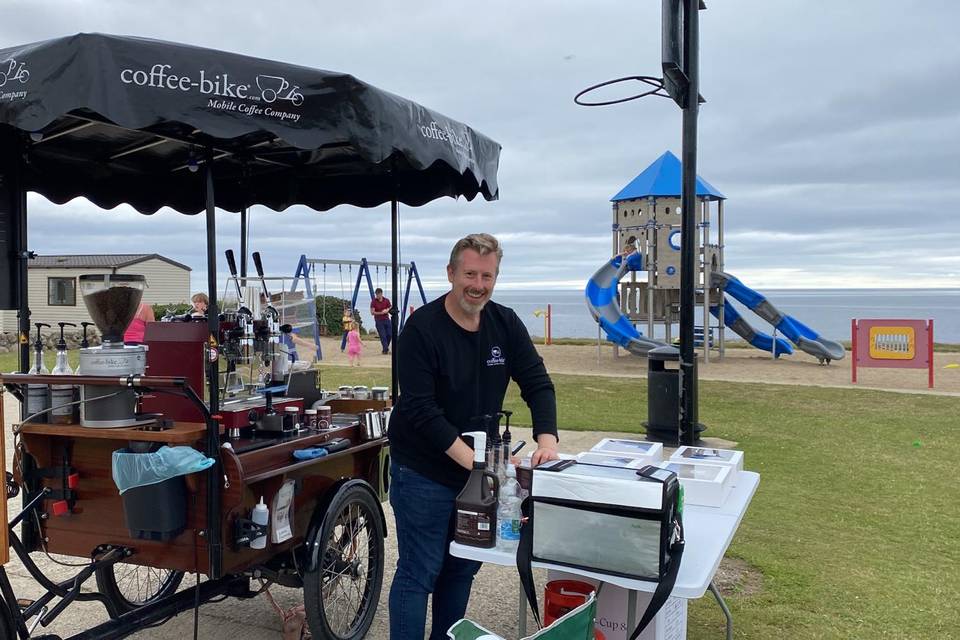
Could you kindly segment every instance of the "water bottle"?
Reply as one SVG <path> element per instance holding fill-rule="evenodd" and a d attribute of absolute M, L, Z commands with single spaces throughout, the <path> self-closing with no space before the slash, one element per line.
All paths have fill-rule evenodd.
<path fill-rule="evenodd" d="M 515 553 L 519 543 L 520 535 L 521 511 L 520 487 L 516 479 L 516 471 L 513 464 L 508 464 L 506 470 L 506 480 L 501 487 L 499 496 L 497 548 L 503 550 Z"/>
<path fill-rule="evenodd" d="M 267 526 L 269 519 L 269 510 L 265 503 L 261 495 L 260 502 L 253 508 L 251 520 L 255 523 L 260 525 Z M 255 538 L 250 542 L 250 548 L 257 549 L 264 549 L 267 542 L 267 536 L 263 535 Z"/>

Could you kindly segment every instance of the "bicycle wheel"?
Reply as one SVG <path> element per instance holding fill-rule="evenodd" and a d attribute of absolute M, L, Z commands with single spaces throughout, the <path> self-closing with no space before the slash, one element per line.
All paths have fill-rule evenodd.
<path fill-rule="evenodd" d="M 378 605 L 384 572 L 384 530 L 377 503 L 371 493 L 359 486 L 352 486 L 339 493 L 327 509 L 318 541 L 322 554 L 316 570 L 307 572 L 303 576 L 303 591 L 308 623 L 314 638 L 321 640 L 356 640 L 364 636 L 372 623 Z"/>
<path fill-rule="evenodd" d="M 96 569 L 96 579 L 98 590 L 112 601 L 121 612 L 127 612 L 176 592 L 184 576 L 184 572 L 123 563 L 116 564 Z"/>

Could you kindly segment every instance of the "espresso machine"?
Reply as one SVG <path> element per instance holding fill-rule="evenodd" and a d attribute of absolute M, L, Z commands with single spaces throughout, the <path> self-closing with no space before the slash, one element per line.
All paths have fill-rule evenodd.
<path fill-rule="evenodd" d="M 235 311 L 226 311 L 219 316 L 219 341 L 222 354 L 227 362 L 226 370 L 222 388 L 227 399 L 243 397 L 248 389 L 249 379 L 244 380 L 244 369 L 249 367 L 252 348 L 254 344 L 254 323 L 252 311 L 244 304 L 244 298 L 237 275 L 236 263 L 233 251 L 228 249 L 225 254 L 236 290 L 237 300 L 237 307 Z"/>
<path fill-rule="evenodd" d="M 80 349 L 78 375 L 107 376 L 115 379 L 145 374 L 147 349 L 144 345 L 124 345 L 123 334 L 136 313 L 142 298 L 145 281 L 144 276 L 125 274 L 79 275 L 79 287 L 87 310 L 102 336 L 102 346 Z M 137 395 L 132 389 L 87 384 L 81 386 L 80 423 L 82 427 L 97 428 L 127 427 L 142 423 L 136 416 Z"/>
<path fill-rule="evenodd" d="M 264 302 L 260 320 L 254 321 L 254 351 L 262 365 L 259 370 L 258 383 L 267 386 L 274 384 L 284 384 L 289 371 L 290 362 L 288 353 L 281 347 L 280 334 L 289 334 L 293 330 L 289 324 L 280 325 L 280 313 L 271 303 L 272 299 L 268 289 L 259 252 L 253 252 L 252 256 L 259 279 L 261 283 Z"/>
<path fill-rule="evenodd" d="M 240 286 L 233 250 L 227 250 L 226 258 L 236 290 L 236 304 L 228 300 L 219 316 L 219 334 L 215 336 L 222 364 L 218 368 L 218 381 L 221 392 L 218 416 L 229 440 L 236 444 L 241 435 L 260 434 L 265 437 L 282 437 L 289 431 L 282 420 L 288 407 L 303 409 L 303 399 L 286 397 L 284 393 L 289 357 L 281 348 L 280 336 L 290 325 L 280 325 L 280 312 L 270 304 L 270 297 L 263 276 L 262 264 L 258 253 L 253 254 L 266 300 L 260 305 L 250 296 L 250 288 Z M 150 374 L 154 376 L 184 376 L 200 398 L 207 398 L 209 369 L 206 365 L 211 340 L 206 323 L 156 322 L 147 324 L 144 340 L 149 348 L 147 356 Z M 202 419 L 197 409 L 189 403 L 176 397 L 145 394 L 141 403 L 144 411 L 162 412 L 165 418 L 177 421 L 198 421 Z M 254 311 L 245 306 L 245 297 Z"/>

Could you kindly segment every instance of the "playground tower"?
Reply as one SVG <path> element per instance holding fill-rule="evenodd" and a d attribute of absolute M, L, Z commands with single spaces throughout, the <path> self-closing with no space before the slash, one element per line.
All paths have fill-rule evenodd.
<path fill-rule="evenodd" d="M 612 198 L 612 217 L 613 252 L 618 253 L 629 247 L 638 247 L 643 257 L 642 273 L 646 274 L 646 281 L 639 280 L 636 271 L 620 282 L 620 303 L 622 313 L 633 323 L 647 323 L 647 336 L 654 337 L 656 325 L 663 324 L 665 339 L 670 342 L 672 324 L 679 322 L 681 209 L 681 161 L 667 150 Z M 698 176 L 696 184 L 697 224 L 697 303 L 702 309 L 702 342 L 705 360 L 709 361 L 710 348 L 717 348 L 723 356 L 723 323 L 721 318 L 718 335 L 713 336 L 709 306 L 722 301 L 720 290 L 710 287 L 711 273 L 723 270 L 723 205 L 725 197 L 710 184 Z M 712 228 L 715 232 L 716 242 L 712 242 Z"/>

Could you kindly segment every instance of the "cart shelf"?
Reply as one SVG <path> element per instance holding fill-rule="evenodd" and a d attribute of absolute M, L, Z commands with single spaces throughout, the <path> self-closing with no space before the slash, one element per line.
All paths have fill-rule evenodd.
<path fill-rule="evenodd" d="M 202 423 L 188 422 L 175 422 L 172 426 L 160 430 L 150 427 L 92 428 L 82 426 L 76 423 L 67 424 L 31 423 L 21 423 L 20 430 L 21 434 L 70 437 L 71 438 L 160 442 L 171 445 L 191 445 L 202 439 L 206 433 L 206 425 Z M 219 432 L 223 433 L 222 426 Z"/>

